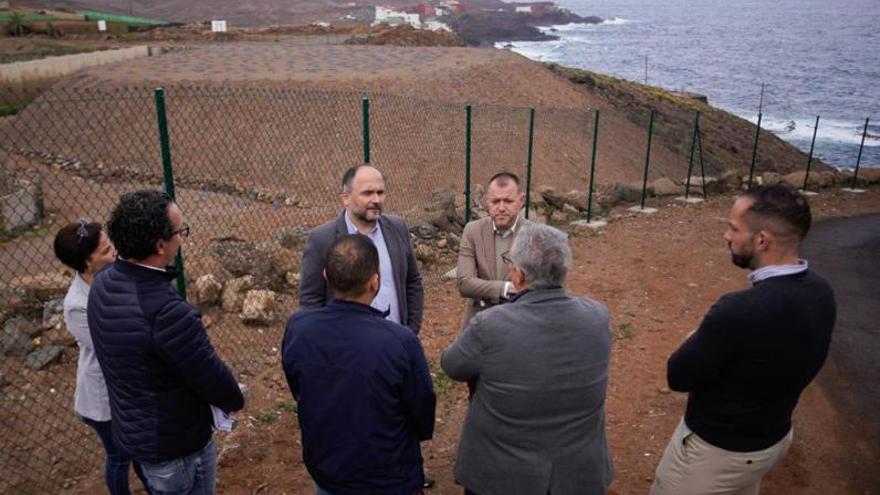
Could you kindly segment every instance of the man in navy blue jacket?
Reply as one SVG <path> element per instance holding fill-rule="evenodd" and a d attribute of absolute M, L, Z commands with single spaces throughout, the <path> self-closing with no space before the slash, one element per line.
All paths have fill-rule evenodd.
<path fill-rule="evenodd" d="M 139 462 L 152 492 L 166 494 L 213 493 L 215 487 L 216 457 L 212 434 L 212 405 L 226 412 L 238 410 L 244 406 L 244 399 L 235 378 L 214 351 L 203 326 L 199 312 L 185 301 L 170 285 L 176 274 L 168 268 L 189 230 L 177 205 L 164 193 L 157 191 L 139 191 L 124 194 L 108 220 L 108 233 L 117 248 L 120 259 L 98 274 L 91 289 L 87 309 L 90 331 L 108 389 L 115 442 L 132 458 Z"/>
<path fill-rule="evenodd" d="M 298 311 L 288 321 L 282 346 L 283 366 L 289 386 L 296 400 L 305 464 L 318 486 L 318 494 L 412 495 L 420 492 L 423 482 L 423 464 L 419 441 L 430 439 L 433 433 L 435 397 L 427 365 L 419 340 L 409 328 L 385 319 L 385 313 L 369 305 L 380 289 L 379 256 L 376 247 L 368 237 L 355 234 L 342 236 L 332 244 L 325 255 L 324 274 L 335 296 L 325 307 Z"/>

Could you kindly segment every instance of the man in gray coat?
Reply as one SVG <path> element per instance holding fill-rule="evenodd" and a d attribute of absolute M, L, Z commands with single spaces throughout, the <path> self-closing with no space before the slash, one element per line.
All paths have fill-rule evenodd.
<path fill-rule="evenodd" d="M 409 231 L 403 219 L 397 216 L 383 213 L 385 197 L 385 183 L 382 174 L 376 169 L 368 165 L 350 167 L 343 176 L 341 198 L 344 209 L 340 216 L 313 229 L 309 234 L 302 258 L 299 297 L 300 308 L 317 308 L 325 306 L 333 298 L 323 274 L 325 253 L 335 240 L 349 234 L 360 233 L 370 238 L 379 251 L 381 284 L 379 293 L 371 304 L 376 309 L 387 312 L 387 319 L 408 327 L 417 335 L 421 328 L 424 300 L 423 286 L 414 252 L 411 245 Z"/>
<path fill-rule="evenodd" d="M 551 227 L 534 224 L 521 228 L 510 250 L 510 279 L 517 294 L 508 304 L 493 307 L 477 314 L 454 343 L 442 354 L 441 367 L 450 378 L 460 381 L 476 380 L 476 390 L 465 420 L 454 473 L 457 481 L 464 486 L 466 495 L 587 495 L 604 493 L 612 479 L 612 464 L 606 438 L 604 414 L 611 341 L 608 308 L 600 302 L 569 296 L 562 286 L 572 259 L 565 234 Z"/>

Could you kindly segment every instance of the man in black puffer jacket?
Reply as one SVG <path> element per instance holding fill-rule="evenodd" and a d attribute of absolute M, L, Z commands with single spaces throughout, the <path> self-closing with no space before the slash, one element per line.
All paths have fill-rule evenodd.
<path fill-rule="evenodd" d="M 109 394 L 115 442 L 132 458 L 139 462 L 153 493 L 214 493 L 217 456 L 212 436 L 212 405 L 226 413 L 242 409 L 244 399 L 235 378 L 215 352 L 202 324 L 200 313 L 180 296 L 170 284 L 176 274 L 169 267 L 189 230 L 178 207 L 166 194 L 156 191 L 139 191 L 124 194 L 108 220 L 108 232 L 119 253 L 119 259 L 97 276 L 90 292 L 88 307 L 88 321 L 97 356 L 105 377 Z"/>

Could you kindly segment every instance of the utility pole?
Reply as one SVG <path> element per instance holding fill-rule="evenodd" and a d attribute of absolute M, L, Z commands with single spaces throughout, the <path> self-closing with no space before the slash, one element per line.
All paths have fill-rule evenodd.
<path fill-rule="evenodd" d="M 648 55 L 645 55 L 645 59 L 644 76 L 645 85 L 648 85 Z"/>

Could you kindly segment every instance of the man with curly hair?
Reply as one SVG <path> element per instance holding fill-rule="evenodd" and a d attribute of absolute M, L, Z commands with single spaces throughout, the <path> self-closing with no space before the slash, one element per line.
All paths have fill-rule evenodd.
<path fill-rule="evenodd" d="M 118 446 L 141 466 L 152 492 L 167 494 L 214 493 L 217 455 L 212 437 L 212 405 L 226 413 L 242 409 L 244 399 L 235 378 L 211 345 L 202 323 L 200 313 L 176 292 L 170 284 L 176 274 L 170 265 L 189 230 L 177 205 L 164 192 L 144 190 L 124 194 L 107 222 L 109 236 L 117 247 L 119 258 L 95 278 L 88 300 L 88 322 L 97 357 L 105 377 L 109 394 L 113 435 Z"/>

